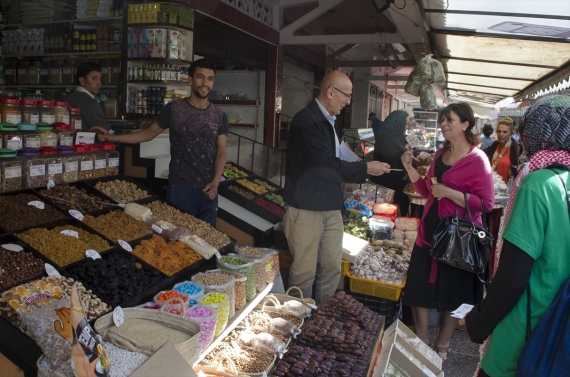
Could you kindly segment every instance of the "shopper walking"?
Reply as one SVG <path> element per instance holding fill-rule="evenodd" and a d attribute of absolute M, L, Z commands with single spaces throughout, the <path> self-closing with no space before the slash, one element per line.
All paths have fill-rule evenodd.
<path fill-rule="evenodd" d="M 305 297 L 312 297 L 312 287 L 315 282 L 315 299 L 317 303 L 334 294 L 340 278 L 342 250 L 343 225 L 341 212 L 343 205 L 341 182 L 364 183 L 368 174 L 379 175 L 389 172 L 389 165 L 378 161 L 366 162 L 347 162 L 339 158 L 340 145 L 334 129 L 336 115 L 340 114 L 343 107 L 350 103 L 352 95 L 352 83 L 344 73 L 335 70 L 327 74 L 322 80 L 318 97 L 293 117 L 288 135 L 284 194 L 284 198 L 287 208 L 283 220 L 284 230 L 293 259 L 292 265 L 289 271 L 289 286 L 299 286 Z"/>
<path fill-rule="evenodd" d="M 91 130 L 97 132 L 99 137 L 109 141 L 135 144 L 152 140 L 166 129 L 170 128 L 169 136 L 171 153 L 171 159 L 169 169 L 169 184 L 167 194 L 167 201 L 174 206 L 216 227 L 218 200 L 217 190 L 226 160 L 228 121 L 226 114 L 220 109 L 208 101 L 208 94 L 213 88 L 215 73 L 214 65 L 208 60 L 202 59 L 193 62 L 189 68 L 188 82 L 191 87 L 191 94 L 189 98 L 172 102 L 165 106 L 152 124 L 144 130 L 127 134 L 115 135 L 100 127 L 95 127 Z"/>
<path fill-rule="evenodd" d="M 371 121 L 371 127 L 373 131 L 374 136 L 376 137 L 380 131 L 382 127 L 383 122 L 377 117 L 376 113 L 372 112 L 370 113 L 369 114 L 368 121 Z"/>
<path fill-rule="evenodd" d="M 409 123 L 409 116 L 407 112 L 403 110 L 395 110 L 385 120 L 382 129 L 376 136 L 373 156 L 373 160 L 386 162 L 394 169 L 401 169 L 401 171 L 394 170 L 387 174 L 381 176 L 373 177 L 370 180 L 375 183 L 395 191 L 394 198 L 394 202 L 398 205 L 401 216 L 407 216 L 409 203 L 409 198 L 403 191 L 406 181 L 405 182 L 406 173 L 401 158 L 402 154 L 407 151 L 406 145 L 409 146 L 405 136 L 406 129 Z"/>
<path fill-rule="evenodd" d="M 524 153 L 529 161 L 517 175 L 504 215 L 503 225 L 500 231 L 496 249 L 493 280 L 482 303 L 474 308 L 466 317 L 467 330 L 473 342 L 481 343 L 491 335 L 484 347 L 479 376 L 506 377 L 515 377 L 517 373 L 517 361 L 525 343 L 527 312 L 527 297 L 530 288 L 531 314 L 531 328 L 534 328 L 553 300 L 563 282 L 570 276 L 570 222 L 566 202 L 566 191 L 560 177 L 566 187 L 570 187 L 570 173 L 559 169 L 560 178 L 554 171 L 545 168 L 555 163 L 570 166 L 570 96 L 556 95 L 541 98 L 531 105 L 525 115 L 519 128 L 522 139 Z"/>
<path fill-rule="evenodd" d="M 484 150 L 493 144 L 496 140 L 491 137 L 494 131 L 493 127 L 489 124 L 485 124 L 482 130 L 483 135 L 480 139 L 481 144 L 480 148 Z"/>
<path fill-rule="evenodd" d="M 482 199 L 488 212 L 492 209 L 494 202 L 494 189 L 490 165 L 484 153 L 473 145 L 478 144 L 478 136 L 471 133 L 475 122 L 471 107 L 465 103 L 456 103 L 448 106 L 441 111 L 442 119 L 441 130 L 445 139 L 442 149 L 437 151 L 424 179 L 412 166 L 412 152 L 407 152 L 402 155 L 402 161 L 417 192 L 427 199 L 424 212 L 411 258 L 403 303 L 411 307 L 416 333 L 425 344 L 429 344 L 428 327 L 430 309 L 436 309 L 442 313 L 442 323 L 435 345 L 435 350 L 445 361 L 450 349 L 450 338 L 458 322 L 450 313 L 464 303 L 475 305 L 483 299 L 483 284 L 478 280 L 477 275 L 434 260 L 429 254 L 434 233 L 442 217 L 454 215 L 459 205 L 459 216 L 464 216 L 468 204 L 475 225 L 481 225 Z M 432 183 L 433 178 L 437 178 L 437 183 Z M 467 204 L 463 197 L 467 193 Z"/>
<path fill-rule="evenodd" d="M 517 170 L 519 165 L 520 145 L 513 137 L 514 131 L 514 123 L 511 117 L 505 117 L 499 121 L 496 131 L 498 140 L 494 141 L 491 145 L 484 150 L 488 157 L 492 167 L 503 179 L 506 184 L 510 177 L 516 176 Z"/>

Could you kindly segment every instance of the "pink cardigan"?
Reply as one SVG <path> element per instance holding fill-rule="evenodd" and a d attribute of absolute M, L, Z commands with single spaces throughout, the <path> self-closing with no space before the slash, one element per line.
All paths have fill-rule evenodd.
<path fill-rule="evenodd" d="M 491 211 L 494 205 L 494 185 L 492 177 L 492 172 L 488 158 L 484 152 L 477 148 L 472 146 L 468 154 L 455 163 L 443 176 L 442 183 L 451 188 L 468 194 L 468 204 L 475 224 L 480 226 L 482 222 L 481 217 L 482 211 L 480 197 L 484 201 L 487 213 Z M 431 195 L 431 178 L 434 177 L 435 162 L 447 149 L 440 149 L 435 155 L 432 163 L 425 177 L 417 180 L 414 185 L 417 192 L 427 199 L 421 221 L 416 244 L 420 247 L 432 245 L 426 239 L 431 239 L 432 235 L 425 235 L 425 221 L 430 209 L 436 198 Z M 444 198 L 439 201 L 439 219 L 445 216 L 451 216 L 455 214 L 456 204 L 450 199 Z M 466 209 L 459 207 L 459 217 L 466 213 Z"/>

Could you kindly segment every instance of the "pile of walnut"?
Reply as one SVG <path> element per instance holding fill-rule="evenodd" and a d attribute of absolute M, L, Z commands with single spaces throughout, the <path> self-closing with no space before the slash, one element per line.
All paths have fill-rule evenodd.
<path fill-rule="evenodd" d="M 408 270 L 411 254 L 407 246 L 401 242 L 386 240 L 375 240 L 366 252 L 361 257 L 358 262 L 351 267 L 351 275 L 371 280 L 379 281 L 399 285 L 403 283 L 406 274 Z"/>

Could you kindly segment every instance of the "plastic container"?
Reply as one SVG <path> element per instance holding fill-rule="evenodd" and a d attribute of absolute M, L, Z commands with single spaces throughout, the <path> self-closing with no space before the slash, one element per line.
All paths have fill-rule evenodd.
<path fill-rule="evenodd" d="M 16 125 L 20 123 L 22 118 L 21 115 L 21 111 L 19 107 L 19 100 L 11 98 L 0 99 L 0 106 L 1 122 L 6 123 L 10 123 Z"/>
<path fill-rule="evenodd" d="M 76 61 L 67 61 L 61 66 L 62 84 L 65 85 L 72 85 L 74 84 L 75 62 Z"/>
<path fill-rule="evenodd" d="M 238 248 L 238 254 L 249 255 L 253 256 L 258 255 L 264 255 L 268 256 L 266 263 L 267 284 L 272 283 L 275 279 L 280 273 L 279 254 L 277 250 L 268 248 L 260 248 L 248 246 Z"/>
<path fill-rule="evenodd" d="M 2 149 L 0 153 L 0 192 L 18 191 L 22 189 L 22 159 L 16 157 L 17 153 L 14 151 L 7 149 Z"/>
<path fill-rule="evenodd" d="M 45 123 L 49 124 L 53 124 L 55 121 L 55 114 L 53 109 L 54 103 L 53 101 L 43 101 L 43 100 L 37 102 L 37 107 L 39 115 L 39 121 Z"/>
<path fill-rule="evenodd" d="M 20 100 L 20 104 L 21 116 L 22 122 L 31 124 L 35 124 L 39 122 L 39 113 L 37 107 L 37 101 L 24 99 L 25 100 Z"/>
<path fill-rule="evenodd" d="M 204 351 L 211 343 L 215 337 L 215 333 L 218 315 L 218 311 L 211 307 L 204 305 L 195 305 L 187 312 L 186 317 L 191 319 L 195 322 L 199 324 L 201 331 L 199 339 L 200 346 L 201 348 L 200 353 Z"/>
<path fill-rule="evenodd" d="M 82 123 L 81 114 L 80 116 L 81 109 L 79 108 L 67 108 L 69 120 L 70 121 L 66 123 L 68 123 L 70 127 L 70 131 L 74 134 L 73 135 L 75 139 L 77 132 L 81 132 L 82 130 Z"/>
<path fill-rule="evenodd" d="M 229 318 L 233 318 L 235 314 L 235 280 L 232 276 L 224 274 L 208 273 L 197 273 L 191 277 L 192 282 L 199 283 L 204 287 L 204 293 L 217 292 L 225 294 L 228 298 L 229 304 Z M 206 278 L 210 278 L 215 275 L 218 275 L 218 278 L 226 282 L 218 285 L 209 285 L 200 279 Z"/>
<path fill-rule="evenodd" d="M 174 295 L 179 298 L 184 302 L 184 306 L 187 310 L 190 308 L 188 295 L 177 291 L 168 290 L 166 291 L 162 291 L 157 294 L 153 297 L 153 302 L 160 305 L 164 305 L 168 300 L 162 300 L 161 297 L 164 294 L 170 294 Z M 167 304 L 166 308 L 170 313 L 179 315 L 183 313 L 183 309 L 182 305 L 179 300 L 176 300 L 171 303 Z"/>
<path fill-rule="evenodd" d="M 63 179 L 65 183 L 75 182 L 79 180 L 79 164 L 80 160 L 79 156 L 67 155 L 62 156 L 63 172 Z M 60 155 L 62 154 L 60 149 L 58 148 Z M 73 154 L 73 149 L 71 149 L 71 150 Z"/>
<path fill-rule="evenodd" d="M 17 126 L 10 123 L 0 123 L 0 137 L 2 138 L 1 147 L 15 151 L 23 147 L 23 134 L 18 131 Z"/>
<path fill-rule="evenodd" d="M 52 147 L 57 147 L 57 133 L 53 132 L 53 128 L 51 125 L 43 123 L 37 123 L 37 131 L 40 136 L 41 147 L 47 146 Z"/>
<path fill-rule="evenodd" d="M 46 159 L 47 174 L 48 184 L 50 180 L 55 184 L 64 184 L 65 182 L 63 179 L 63 169 L 62 156 L 58 156 L 58 152 L 56 148 L 49 146 L 45 146 L 40 148 L 40 155 Z"/>
<path fill-rule="evenodd" d="M 101 144 L 103 151 L 106 151 L 107 165 L 107 170 L 106 175 L 108 176 L 119 175 L 119 166 L 120 156 L 119 152 L 115 150 L 116 146 L 111 143 L 103 143 Z"/>
<path fill-rule="evenodd" d="M 55 101 L 54 104 L 53 109 L 55 117 L 55 121 L 58 122 L 62 122 L 68 124 L 70 124 L 70 127 L 73 128 L 71 124 L 70 123 L 69 113 L 67 109 L 68 104 L 69 103 L 60 101 Z"/>
<path fill-rule="evenodd" d="M 402 283 L 399 285 L 362 278 L 353 276 L 348 272 L 349 286 L 350 292 L 361 293 L 370 296 L 378 297 L 394 301 L 399 300 L 401 292 L 407 281 L 407 274 Z"/>
<path fill-rule="evenodd" d="M 91 148 L 85 145 L 74 145 L 74 152 L 78 155 L 79 159 L 79 180 L 83 180 L 92 179 L 94 174 L 94 158 L 93 154 L 89 153 Z"/>
<path fill-rule="evenodd" d="M 256 288 L 257 292 L 261 292 L 267 286 L 268 274 L 266 270 L 267 261 L 270 257 L 272 260 L 272 256 L 268 255 L 253 255 L 239 254 L 239 258 L 244 258 L 251 261 L 254 265 L 255 276 L 256 284 Z M 268 273 L 271 274 L 271 272 Z"/>
<path fill-rule="evenodd" d="M 394 223 L 386 219 L 380 218 L 375 218 L 373 217 L 369 219 L 369 223 L 370 235 L 372 239 L 379 240 L 391 239 L 393 233 Z"/>
<path fill-rule="evenodd" d="M 73 134 L 69 129 L 69 125 L 61 122 L 57 122 L 53 124 L 53 131 L 55 132 L 57 140 L 57 145 L 62 146 L 67 146 L 72 147 L 74 143 L 74 139 Z"/>
<path fill-rule="evenodd" d="M 46 165 L 46 161 L 44 157 L 40 156 L 40 151 L 36 148 L 24 147 L 17 152 L 19 157 L 23 157 L 23 182 L 22 189 L 43 187 L 47 185 Z"/>
<path fill-rule="evenodd" d="M 242 309 L 246 304 L 246 284 L 247 278 L 245 275 L 238 273 L 220 269 L 212 270 L 206 271 L 206 273 L 215 273 L 226 274 L 234 277 L 235 297 L 235 310 L 237 311 Z"/>
<path fill-rule="evenodd" d="M 189 299 L 189 304 L 191 308 L 197 304 L 197 300 L 204 296 L 205 292 L 204 293 L 204 288 L 201 284 L 189 281 L 183 281 L 174 285 L 173 290 L 183 293 L 187 295 Z M 190 294 L 189 292 L 192 290 L 196 290 L 196 293 Z"/>
<path fill-rule="evenodd" d="M 23 147 L 35 148 L 39 149 L 41 146 L 41 139 L 40 134 L 36 131 L 38 127 L 34 124 L 24 123 L 20 123 L 18 126 L 18 130 L 22 132 L 23 136 Z"/>
<path fill-rule="evenodd" d="M 106 176 L 107 174 L 107 152 L 103 151 L 95 153 L 94 154 L 94 178 L 101 178 Z"/>
<path fill-rule="evenodd" d="M 229 316 L 229 304 L 226 296 L 217 292 L 210 292 L 200 299 L 198 300 L 199 304 L 205 305 L 206 307 L 211 308 L 217 311 L 217 315 L 218 319 L 216 323 L 215 336 L 219 336 L 226 327 L 228 322 Z M 213 295 L 217 295 L 225 298 L 225 301 L 222 302 L 210 303 L 209 300 Z"/>
<path fill-rule="evenodd" d="M 217 260 L 217 267 L 221 269 L 242 274 L 247 277 L 246 284 L 246 300 L 251 301 L 256 295 L 256 284 L 255 263 L 244 258 L 233 256 L 228 255 L 221 258 Z"/>

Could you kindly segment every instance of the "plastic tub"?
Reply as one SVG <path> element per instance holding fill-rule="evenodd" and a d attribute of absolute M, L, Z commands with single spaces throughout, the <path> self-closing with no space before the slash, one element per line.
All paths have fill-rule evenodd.
<path fill-rule="evenodd" d="M 235 281 L 234 277 L 225 274 L 207 273 L 198 273 L 191 277 L 192 282 L 196 283 L 200 283 L 204 288 L 204 293 L 217 292 L 225 294 L 228 298 L 229 304 L 229 318 L 233 318 L 235 314 Z M 220 284 L 212 284 L 210 283 L 213 278 L 219 280 Z"/>
<path fill-rule="evenodd" d="M 153 297 L 153 301 L 155 304 L 164 305 L 167 300 L 164 300 L 160 297 L 164 294 L 171 294 L 174 296 L 179 298 L 184 301 L 184 306 L 189 310 L 189 299 L 188 295 L 178 291 L 169 290 L 165 291 L 161 291 Z M 183 309 L 182 306 L 178 300 L 175 300 L 174 302 L 167 304 L 166 309 L 171 313 L 179 315 L 183 313 Z"/>
<path fill-rule="evenodd" d="M 206 271 L 206 273 L 215 273 L 226 274 L 234 277 L 235 303 L 235 310 L 241 310 L 246 304 L 246 285 L 247 277 L 244 275 L 239 273 L 221 269 L 212 270 Z"/>
<path fill-rule="evenodd" d="M 210 292 L 200 299 L 199 298 L 199 303 L 213 309 L 217 311 L 218 320 L 216 321 L 215 336 L 219 336 L 226 327 L 228 322 L 229 316 L 229 303 L 227 299 L 227 296 L 222 293 L 216 292 Z M 211 302 L 213 296 L 215 296 L 223 298 L 218 302 Z"/>
<path fill-rule="evenodd" d="M 372 240 L 373 239 L 380 240 L 391 239 L 394 227 L 394 223 L 386 219 L 378 218 L 369 218 L 369 227 Z"/>
<path fill-rule="evenodd" d="M 251 301 L 256 295 L 256 284 L 255 263 L 245 258 L 234 256 L 227 255 L 217 260 L 217 267 L 221 269 L 242 274 L 247 277 L 246 284 L 246 300 Z"/>
<path fill-rule="evenodd" d="M 201 350 L 202 353 L 211 343 L 215 335 L 216 326 L 217 324 L 218 312 L 217 310 L 206 305 L 195 305 L 187 312 L 186 317 L 191 319 L 200 325 L 201 331 L 199 339 Z"/>
<path fill-rule="evenodd" d="M 267 255 L 253 255 L 239 254 L 239 256 L 251 261 L 254 265 L 255 276 L 256 284 L 256 288 L 257 292 L 261 292 L 267 286 L 268 274 L 266 271 L 267 260 L 273 256 Z"/>
<path fill-rule="evenodd" d="M 238 254 L 249 255 L 265 255 L 269 256 L 266 262 L 267 284 L 272 283 L 275 279 L 280 273 L 279 254 L 277 250 L 268 248 L 260 248 L 248 246 L 238 248 Z"/>
<path fill-rule="evenodd" d="M 173 290 L 183 293 L 187 295 L 189 299 L 189 303 L 190 307 L 192 307 L 197 304 L 197 300 L 204 296 L 204 288 L 201 284 L 188 281 L 184 281 L 174 285 Z M 189 292 L 192 287 L 198 288 L 197 293 L 191 294 Z"/>

